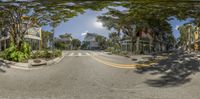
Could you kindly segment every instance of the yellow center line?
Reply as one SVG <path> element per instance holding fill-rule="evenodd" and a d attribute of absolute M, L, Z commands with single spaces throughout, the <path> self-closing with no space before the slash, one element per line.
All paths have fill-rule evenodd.
<path fill-rule="evenodd" d="M 106 61 L 100 59 L 94 56 L 92 56 L 92 58 L 99 62 L 109 66 L 120 68 L 128 68 L 126 69 L 131 68 L 129 69 L 133 68 L 140 67 L 150 66 L 155 64 L 157 63 L 143 64 L 119 64 Z"/>

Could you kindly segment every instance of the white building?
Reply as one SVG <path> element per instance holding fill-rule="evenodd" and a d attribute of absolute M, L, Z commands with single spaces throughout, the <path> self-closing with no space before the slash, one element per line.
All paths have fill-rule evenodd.
<path fill-rule="evenodd" d="M 33 27 L 29 29 L 28 30 L 25 36 L 25 40 L 29 43 L 33 51 L 34 50 L 38 50 L 40 48 L 41 38 L 41 27 Z M 4 35 L 0 35 L 0 50 L 3 50 L 9 47 L 10 43 L 10 35 L 8 32 L 7 34 L 5 33 Z"/>
<path fill-rule="evenodd" d="M 94 50 L 94 49 L 98 49 L 99 47 L 98 41 L 97 43 L 96 40 L 95 41 L 97 34 L 95 33 L 88 33 L 85 35 L 84 42 L 85 43 L 87 43 L 87 49 Z"/>

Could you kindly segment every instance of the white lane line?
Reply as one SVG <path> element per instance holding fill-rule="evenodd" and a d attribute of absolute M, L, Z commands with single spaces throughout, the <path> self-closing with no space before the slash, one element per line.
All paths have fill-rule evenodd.
<path fill-rule="evenodd" d="M 80 53 L 75 53 L 71 52 L 73 53 L 68 53 L 67 57 L 68 56 L 90 56 L 94 54 L 97 55 L 96 53 L 90 53 L 86 52 L 88 53 L 84 53 L 78 52 Z"/>
<path fill-rule="evenodd" d="M 85 54 L 88 56 L 90 56 L 90 54 L 88 53 Z"/>
<path fill-rule="evenodd" d="M 69 53 L 69 56 L 73 56 L 74 54 L 75 53 L 71 53 L 70 55 Z"/>
<path fill-rule="evenodd" d="M 78 53 L 78 56 L 82 56 L 82 54 L 80 53 Z"/>

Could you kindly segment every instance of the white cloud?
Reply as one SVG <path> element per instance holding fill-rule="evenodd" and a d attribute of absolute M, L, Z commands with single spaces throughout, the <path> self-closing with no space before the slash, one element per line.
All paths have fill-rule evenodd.
<path fill-rule="evenodd" d="M 95 27 L 98 28 L 102 29 L 103 27 L 103 23 L 99 21 L 95 21 L 94 24 Z"/>
<path fill-rule="evenodd" d="M 178 30 L 178 29 L 180 25 L 176 25 L 175 29 Z"/>
<path fill-rule="evenodd" d="M 80 34 L 83 36 L 85 36 L 88 32 L 89 31 L 86 31 Z"/>

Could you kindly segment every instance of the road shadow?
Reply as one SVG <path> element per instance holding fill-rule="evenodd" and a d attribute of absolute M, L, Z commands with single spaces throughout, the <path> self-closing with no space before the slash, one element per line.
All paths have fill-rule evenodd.
<path fill-rule="evenodd" d="M 196 54 L 189 54 L 181 52 L 176 52 L 178 53 L 173 53 L 173 54 L 168 56 L 168 58 L 164 59 L 159 61 L 158 64 L 147 67 L 137 67 L 137 70 L 136 68 L 135 72 L 140 74 L 147 73 L 147 72 L 151 74 L 152 75 L 156 75 L 158 76 L 154 79 L 148 79 L 144 82 L 150 86 L 155 87 L 169 87 L 178 86 L 186 83 L 191 81 L 191 78 L 188 77 L 192 74 L 194 74 L 200 71 L 200 63 L 195 55 Z M 144 63 L 146 62 L 141 62 Z"/>
<path fill-rule="evenodd" d="M 2 60 L 0 60 L 0 72 L 5 73 L 6 72 L 5 68 L 10 68 L 9 63 L 6 63 Z"/>

